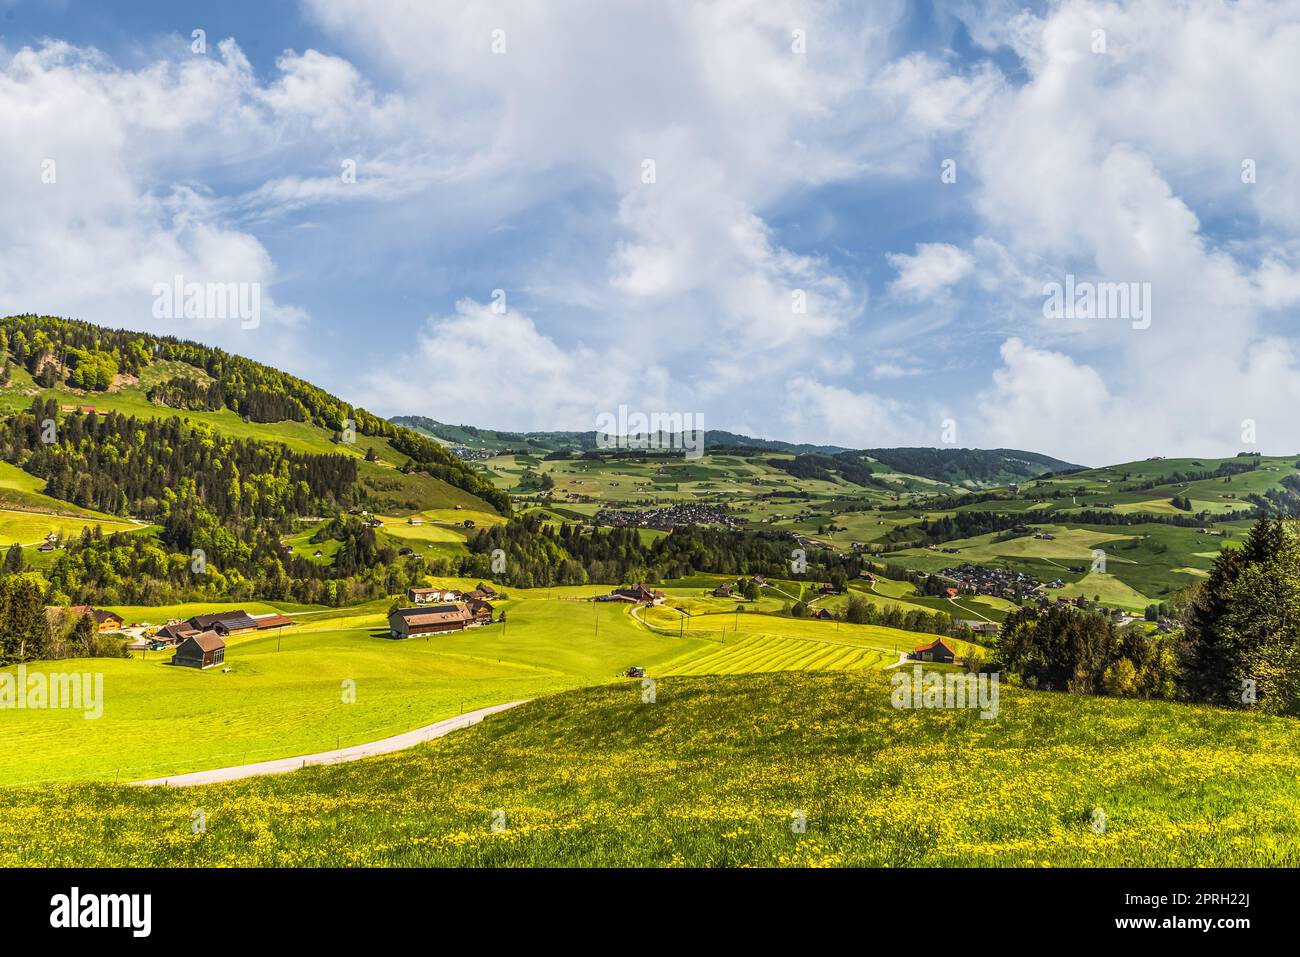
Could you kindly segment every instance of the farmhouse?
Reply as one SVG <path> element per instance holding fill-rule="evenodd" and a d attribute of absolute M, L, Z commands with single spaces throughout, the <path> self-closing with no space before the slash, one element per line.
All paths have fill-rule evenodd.
<path fill-rule="evenodd" d="M 226 643 L 215 631 L 204 631 L 186 638 L 178 647 L 172 658 L 173 665 L 204 669 L 224 663 Z"/>
<path fill-rule="evenodd" d="M 946 642 L 943 638 L 938 638 L 929 644 L 918 646 L 911 655 L 914 660 L 941 663 L 953 663 L 955 659 L 955 652 Z"/>
<path fill-rule="evenodd" d="M 405 638 L 420 635 L 462 630 L 474 620 L 474 614 L 466 605 L 450 604 L 393 610 L 389 616 L 390 633 L 393 638 Z"/>
<path fill-rule="evenodd" d="M 485 600 L 470 599 L 467 603 L 467 607 L 473 618 L 473 624 L 484 624 L 491 623 L 493 616 L 494 606 L 489 602 Z"/>
<path fill-rule="evenodd" d="M 104 610 L 94 608 L 88 605 L 69 606 L 68 612 L 75 618 L 89 614 L 93 617 L 100 632 L 111 632 L 120 631 L 124 624 L 124 620 L 114 613 Z"/>
<path fill-rule="evenodd" d="M 649 589 L 644 584 L 638 583 L 630 587 L 615 588 L 611 594 L 619 598 L 639 602 L 651 603 L 664 599 L 664 592 Z"/>
<path fill-rule="evenodd" d="M 224 637 L 249 631 L 255 630 L 257 626 L 256 622 L 245 610 L 240 609 L 226 612 L 197 615 L 188 619 L 188 624 L 198 632 L 213 631 Z"/>
<path fill-rule="evenodd" d="M 727 584 L 723 584 L 714 589 L 712 593 L 713 597 L 728 598 L 732 596 L 732 586 Z"/>

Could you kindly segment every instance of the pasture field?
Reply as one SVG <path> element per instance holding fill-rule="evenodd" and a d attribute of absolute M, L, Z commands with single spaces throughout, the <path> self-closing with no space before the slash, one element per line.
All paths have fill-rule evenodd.
<path fill-rule="evenodd" d="M 623 682 L 546 697 L 491 717 L 472 728 L 408 751 L 341 765 L 197 788 L 136 788 L 106 784 L 0 790 L 0 864 L 10 866 L 754 866 L 1294 867 L 1300 864 L 1300 726 L 1291 720 L 1181 705 L 1001 689 L 998 717 L 985 721 L 973 710 L 899 710 L 891 707 L 888 677 L 867 671 L 662 678 L 653 704 L 643 702 L 640 682 Z M 191 831 L 193 808 L 205 809 L 206 833 Z M 806 818 L 805 834 L 790 827 L 796 811 Z M 1096 811 L 1106 815 L 1105 832 L 1093 832 Z M 492 830 L 495 811 L 504 813 L 504 830 Z"/>
<path fill-rule="evenodd" d="M 385 523 L 382 532 L 394 539 L 399 539 L 406 543 L 438 543 L 464 546 L 469 533 L 468 529 L 441 524 L 426 524 L 410 525 L 403 519 L 392 517 L 383 517 Z"/>
<path fill-rule="evenodd" d="M 361 612 L 362 606 L 335 609 L 326 607 L 277 602 L 271 603 L 258 600 L 240 602 L 191 602 L 162 606 L 119 605 L 101 606 L 120 615 L 127 625 L 137 622 L 155 624 L 161 624 L 173 619 L 185 619 L 200 614 L 239 610 L 244 610 L 253 616 L 279 612 L 288 616 L 308 612 L 314 614 L 342 615 L 349 612 L 373 614 L 377 610 L 372 603 Z"/>
<path fill-rule="evenodd" d="M 149 652 L 131 659 L 89 659 L 28 664 L 26 673 L 70 671 L 103 673 L 103 717 L 88 721 L 79 710 L 5 710 L 0 721 L 0 784 L 77 779 L 127 780 L 324 750 L 376 739 L 484 706 L 610 680 L 633 663 L 649 667 L 712 643 L 657 634 L 634 621 L 624 607 L 523 598 L 502 603 L 509 611 L 507 623 L 432 638 L 394 641 L 386 633 L 387 600 L 349 609 L 318 609 L 253 602 L 114 608 L 129 621 L 160 622 L 204 612 L 243 608 L 254 615 L 277 609 L 296 616 L 298 624 L 280 631 L 231 638 L 224 667 L 201 672 L 169 665 L 171 651 Z M 356 703 L 343 702 L 343 681 L 355 681 Z"/>
<path fill-rule="evenodd" d="M 958 548 L 958 554 L 950 556 L 952 562 L 970 561 L 978 562 L 1004 558 L 1034 558 L 1052 561 L 1093 561 L 1093 550 L 1117 542 L 1131 540 L 1132 536 L 1122 532 L 1096 531 L 1090 528 L 1068 528 L 1053 524 L 1035 526 L 1054 536 L 1051 540 L 1036 538 L 1032 535 L 1023 535 L 999 541 L 996 534 L 988 534 L 946 543 L 945 548 Z"/>
<path fill-rule="evenodd" d="M 335 556 L 342 544 L 339 539 L 328 538 L 318 542 L 310 541 L 318 530 L 318 526 L 309 526 L 294 534 L 283 538 L 281 543 L 290 546 L 296 555 L 322 565 L 331 565 Z M 321 556 L 315 556 L 317 551 L 321 552 Z"/>
<path fill-rule="evenodd" d="M 1104 604 L 1134 612 L 1142 612 L 1152 601 L 1132 588 L 1119 578 L 1110 573 L 1090 572 L 1078 581 L 1067 585 L 1063 588 L 1049 592 L 1052 596 L 1085 597 L 1089 600 L 1099 597 Z"/>
<path fill-rule="evenodd" d="M 142 530 L 144 526 L 107 518 L 89 518 L 15 510 L 0 508 L 0 547 L 7 547 L 15 543 L 25 546 L 40 545 L 49 533 L 61 533 L 64 539 L 81 536 L 82 529 L 100 527 L 106 536 L 116 531 Z"/>
<path fill-rule="evenodd" d="M 817 671 L 861 669 L 879 669 L 898 662 L 898 654 L 851 641 L 838 641 L 830 639 L 749 634 L 742 633 L 705 652 L 697 652 L 661 666 L 656 673 L 666 675 L 717 675 L 794 670 Z"/>
<path fill-rule="evenodd" d="M 748 636 L 775 637 L 842 643 L 875 648 L 892 654 L 895 661 L 898 652 L 910 652 L 918 645 L 925 643 L 934 636 L 876 625 L 862 625 L 843 622 L 791 618 L 775 615 L 740 612 L 688 617 L 668 606 L 656 606 L 638 610 L 638 614 L 648 625 L 688 637 L 707 638 L 717 641 L 732 642 Z M 958 654 L 968 651 L 975 646 L 953 639 L 948 639 Z"/>

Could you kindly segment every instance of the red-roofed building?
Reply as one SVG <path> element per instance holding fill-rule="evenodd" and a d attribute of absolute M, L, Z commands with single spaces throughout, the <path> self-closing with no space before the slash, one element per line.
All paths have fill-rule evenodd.
<path fill-rule="evenodd" d="M 916 660 L 940 663 L 953 663 L 955 659 L 955 650 L 941 637 L 930 643 L 919 646 L 914 650 L 911 657 Z"/>

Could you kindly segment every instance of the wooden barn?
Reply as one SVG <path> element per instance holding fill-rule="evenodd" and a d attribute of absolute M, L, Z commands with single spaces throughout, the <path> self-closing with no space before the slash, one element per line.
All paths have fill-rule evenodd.
<path fill-rule="evenodd" d="M 474 614 L 464 605 L 447 604 L 425 607 L 398 609 L 389 614 L 390 635 L 394 638 L 403 638 L 452 631 L 463 630 L 474 618 Z"/>
<path fill-rule="evenodd" d="M 223 664 L 226 646 L 225 641 L 215 631 L 206 631 L 187 637 L 181 642 L 173 656 L 171 664 L 175 665 L 204 669 Z"/>
<path fill-rule="evenodd" d="M 940 663 L 955 663 L 955 650 L 941 637 L 928 644 L 919 646 L 911 653 L 914 660 Z"/>
<path fill-rule="evenodd" d="M 286 627 L 295 624 L 293 620 L 285 616 L 278 614 L 268 614 L 253 619 L 258 630 L 276 629 Z"/>

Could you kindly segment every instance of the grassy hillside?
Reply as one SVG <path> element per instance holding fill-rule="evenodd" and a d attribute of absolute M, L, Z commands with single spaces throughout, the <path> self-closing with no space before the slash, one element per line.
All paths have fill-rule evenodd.
<path fill-rule="evenodd" d="M 1300 863 L 1300 728 L 1294 722 L 1200 708 L 1002 689 L 1000 716 L 984 721 L 971 711 L 894 710 L 883 675 L 845 672 L 661 679 L 649 704 L 636 681 L 556 695 L 494 716 L 474 728 L 397 755 L 216 786 L 176 789 L 92 785 L 0 791 L 0 865 L 589 866 L 621 865 L 1028 866 L 1295 866 Z M 206 834 L 190 830 L 195 808 L 205 812 Z M 805 814 L 806 833 L 792 831 L 793 813 Z"/>

